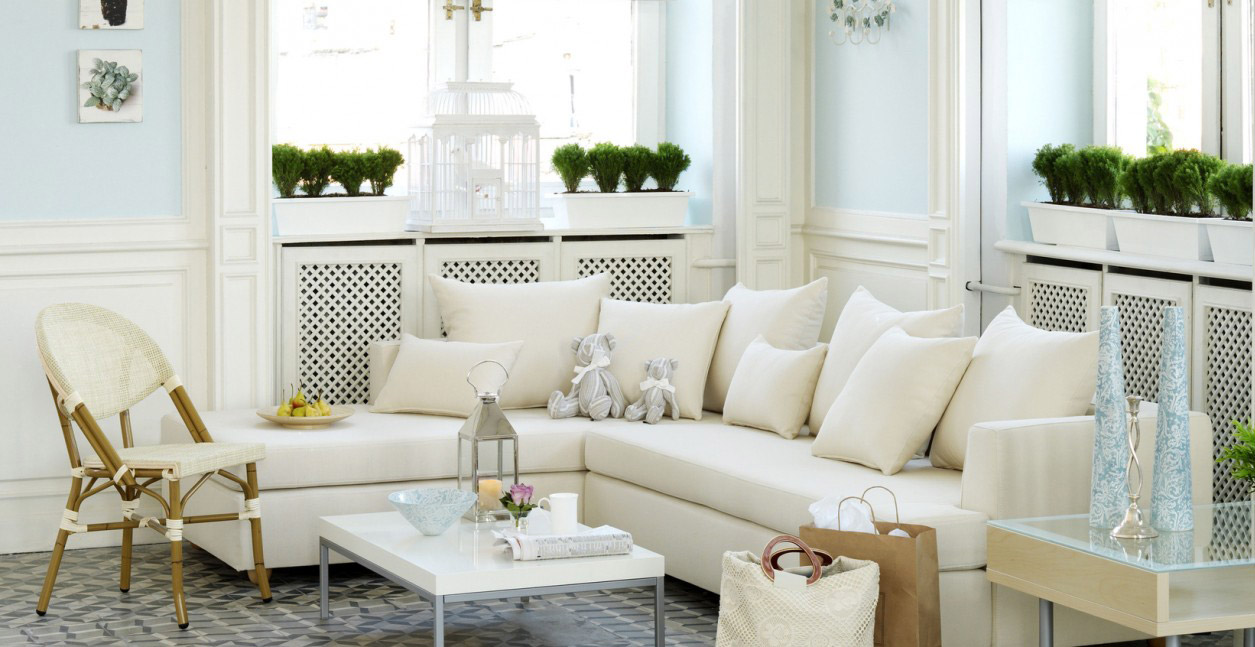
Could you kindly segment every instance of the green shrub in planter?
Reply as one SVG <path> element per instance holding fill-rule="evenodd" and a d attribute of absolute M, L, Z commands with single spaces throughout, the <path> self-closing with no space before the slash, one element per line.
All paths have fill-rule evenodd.
<path fill-rule="evenodd" d="M 624 156 L 621 148 L 608 142 L 603 142 L 595 145 L 588 153 L 588 162 L 591 175 L 597 185 L 600 192 L 612 193 L 617 191 L 620 179 L 623 173 Z"/>
<path fill-rule="evenodd" d="M 369 154 L 354 149 L 349 151 L 343 151 L 335 153 L 335 163 L 331 172 L 331 178 L 342 186 L 348 196 L 361 196 L 361 185 L 366 179 L 371 169 L 371 163 Z"/>
<path fill-rule="evenodd" d="M 304 163 L 304 153 L 298 147 L 288 144 L 272 145 L 272 179 L 281 197 L 286 198 L 294 197 L 297 186 L 300 182 Z"/>
<path fill-rule="evenodd" d="M 571 193 L 578 191 L 580 183 L 589 173 L 589 163 L 588 154 L 583 147 L 575 143 L 559 146 L 554 152 L 551 158 L 552 165 L 562 179 L 566 192 Z"/>
<path fill-rule="evenodd" d="M 1082 202 L 1087 206 L 1108 209 L 1120 208 L 1124 195 L 1120 185 L 1120 177 L 1131 159 L 1118 147 L 1092 146 L 1082 149 L 1067 157 L 1074 157 L 1072 163 L 1075 167 L 1076 178 L 1070 182 L 1068 186 L 1075 201 Z M 1075 200 L 1078 194 L 1083 196 L 1083 200 Z"/>
<path fill-rule="evenodd" d="M 397 171 L 404 161 L 403 155 L 395 149 L 382 146 L 375 150 L 369 150 L 365 153 L 368 170 L 366 177 L 370 184 L 371 191 L 374 195 L 381 196 L 385 194 L 386 189 L 392 185 Z"/>
<path fill-rule="evenodd" d="M 1227 165 L 1209 178 L 1208 188 L 1224 208 L 1229 219 L 1238 220 L 1249 220 L 1252 209 L 1253 172 L 1255 168 L 1251 165 Z"/>
<path fill-rule="evenodd" d="M 1220 159 L 1194 150 L 1178 150 L 1137 160 L 1129 164 L 1122 178 L 1121 185 L 1128 195 L 1135 209 L 1140 212 L 1189 217 L 1204 217 L 1214 214 L 1214 201 L 1208 189 L 1210 177 L 1219 171 L 1223 164 Z"/>
<path fill-rule="evenodd" d="M 680 146 L 667 142 L 658 143 L 657 150 L 653 153 L 650 174 L 656 180 L 659 191 L 673 191 L 680 175 L 691 166 L 691 159 Z"/>
<path fill-rule="evenodd" d="M 1075 152 L 1074 146 L 1070 144 L 1053 145 L 1047 144 L 1037 150 L 1032 165 L 1033 172 L 1040 177 L 1048 192 L 1051 202 L 1059 204 L 1071 204 L 1072 198 L 1066 190 L 1066 182 L 1062 177 L 1057 164 L 1060 158 Z"/>
<path fill-rule="evenodd" d="M 1073 150 L 1058 157 L 1054 163 L 1055 181 L 1065 204 L 1083 205 L 1085 201 L 1085 195 L 1084 188 L 1085 182 L 1083 164 L 1078 152 Z"/>
<path fill-rule="evenodd" d="M 632 192 L 641 192 L 645 181 L 649 178 L 654 154 L 650 148 L 640 145 L 622 148 L 624 161 L 623 168 L 623 179 L 625 191 Z"/>
<path fill-rule="evenodd" d="M 307 196 L 320 196 L 331 181 L 331 174 L 336 162 L 335 153 L 325 146 L 304 152 L 303 159 L 300 187 Z"/>

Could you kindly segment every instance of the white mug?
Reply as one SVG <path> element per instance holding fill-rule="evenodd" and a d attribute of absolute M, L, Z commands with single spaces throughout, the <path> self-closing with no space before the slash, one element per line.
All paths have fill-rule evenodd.
<path fill-rule="evenodd" d="M 575 493 L 554 493 L 547 497 L 540 499 L 538 505 L 543 507 L 547 503 L 550 514 L 552 534 L 559 535 L 575 534 L 578 530 L 577 515 L 578 508 L 577 504 L 579 495 Z"/>

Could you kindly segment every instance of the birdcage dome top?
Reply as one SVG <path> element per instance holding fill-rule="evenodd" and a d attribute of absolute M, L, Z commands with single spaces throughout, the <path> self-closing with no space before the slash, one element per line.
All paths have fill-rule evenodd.
<path fill-rule="evenodd" d="M 440 85 L 433 90 L 429 97 L 429 115 L 436 117 L 450 115 L 520 117 L 533 117 L 530 104 L 524 96 L 513 89 L 513 82 L 449 82 Z"/>

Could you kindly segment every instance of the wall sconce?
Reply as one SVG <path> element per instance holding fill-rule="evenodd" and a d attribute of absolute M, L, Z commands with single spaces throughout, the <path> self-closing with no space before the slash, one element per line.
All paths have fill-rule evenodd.
<path fill-rule="evenodd" d="M 829 11 L 831 20 L 837 28 L 828 32 L 829 38 L 837 45 L 849 44 L 858 45 L 864 42 L 875 44 L 880 41 L 881 30 L 889 30 L 890 16 L 896 9 L 893 0 L 833 0 Z"/>

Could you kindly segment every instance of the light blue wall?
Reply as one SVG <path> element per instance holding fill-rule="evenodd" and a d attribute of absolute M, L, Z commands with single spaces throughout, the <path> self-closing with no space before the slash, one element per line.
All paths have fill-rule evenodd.
<path fill-rule="evenodd" d="M 1031 170 L 1031 162 L 1036 150 L 1045 143 L 1070 143 L 1080 146 L 1093 143 L 1093 17 L 1092 0 L 1016 0 L 1007 4 L 1007 238 L 1015 240 L 1030 240 L 1030 231 L 1026 209 L 1019 205 L 1022 201 L 1046 199 L 1047 193 Z"/>
<path fill-rule="evenodd" d="M 692 165 L 681 177 L 676 189 L 686 189 L 695 192 L 689 207 L 688 224 L 710 224 L 712 220 L 714 89 L 713 66 L 713 0 L 670 0 L 666 5 L 666 139 L 684 148 L 692 160 Z"/>
<path fill-rule="evenodd" d="M 0 102 L 0 220 L 157 216 L 179 215 L 181 208 L 180 41 L 180 3 L 173 0 L 147 0 L 143 30 L 78 30 L 78 0 L 0 0 L 0 56 L 4 61 L 5 100 Z M 78 49 L 143 49 L 143 123 L 79 124 L 77 114 L 76 68 Z"/>
<path fill-rule="evenodd" d="M 889 31 L 882 33 L 882 40 L 874 45 L 834 45 L 827 33 L 835 27 L 829 19 L 830 0 L 815 0 L 814 65 L 814 199 L 817 206 L 847 209 L 922 214 L 928 211 L 928 37 L 928 3 L 924 0 L 897 0 Z"/>

